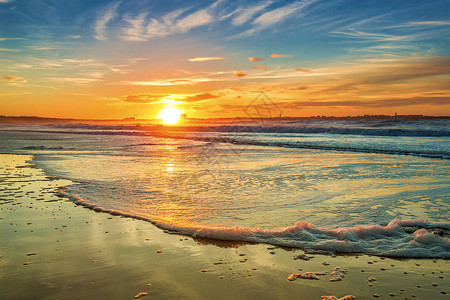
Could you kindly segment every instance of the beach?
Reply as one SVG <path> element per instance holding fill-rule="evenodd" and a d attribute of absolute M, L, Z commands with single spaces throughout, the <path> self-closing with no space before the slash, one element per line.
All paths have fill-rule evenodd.
<path fill-rule="evenodd" d="M 0 0 L 0 300 L 107 299 L 291 299 L 316 300 L 393 299 L 450 299 L 450 85 L 449 0 L 418 1 L 340 1 L 104 0 L 92 1 Z"/>
<path fill-rule="evenodd" d="M 446 299 L 449 285 L 449 261 L 445 259 L 394 259 L 359 254 L 333 255 L 307 254 L 305 258 L 293 259 L 304 254 L 303 250 L 269 245 L 192 238 L 187 236 L 167 233 L 148 222 L 91 210 L 75 204 L 58 193 L 59 187 L 71 183 L 64 179 L 49 176 L 42 170 L 34 166 L 31 156 L 24 155 L 1 154 L 0 208 L 0 288 L 3 299 L 131 299 L 141 293 L 141 297 L 159 299 L 288 299 L 292 298 L 315 299 L 332 295 L 339 297 L 352 295 L 359 299 L 385 298 L 390 297 L 405 299 Z M 297 279 L 289 282 L 290 274 L 302 274 L 306 272 L 327 272 L 316 279 Z M 336 267 L 348 267 L 348 273 L 339 281 L 330 281 L 331 270 Z"/>

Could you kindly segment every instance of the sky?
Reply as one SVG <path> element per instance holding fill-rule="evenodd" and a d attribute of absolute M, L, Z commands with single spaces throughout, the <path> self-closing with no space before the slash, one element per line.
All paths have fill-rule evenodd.
<path fill-rule="evenodd" d="M 399 114 L 450 115 L 450 1 L 380 0 L 230 1 L 132 0 L 112 1 L 98 0 L 0 0 L 0 114 L 11 116 L 32 116 L 87 119 L 156 118 L 169 107 L 194 118 L 229 117 L 246 117 L 250 107 L 258 108 L 261 92 L 277 109 L 273 114 L 295 117 L 323 115 L 338 116 L 373 114 Z"/>

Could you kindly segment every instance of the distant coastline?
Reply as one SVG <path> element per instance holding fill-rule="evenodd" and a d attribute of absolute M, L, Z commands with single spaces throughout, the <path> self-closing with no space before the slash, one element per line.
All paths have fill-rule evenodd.
<path fill-rule="evenodd" d="M 407 120 L 430 119 L 450 119 L 450 116 L 437 116 L 415 115 L 363 115 L 361 116 L 320 116 L 298 117 L 283 117 L 253 118 L 245 117 L 223 118 L 186 118 L 184 122 L 191 123 L 216 122 L 222 122 L 251 121 L 255 120 L 278 121 L 312 120 L 367 120 L 372 119 L 377 120 Z M 100 124 L 157 124 L 161 121 L 157 119 L 139 119 L 132 117 L 121 119 L 84 119 L 62 118 L 57 118 L 33 116 L 8 116 L 0 115 L 0 124 L 42 124 L 77 123 Z"/>

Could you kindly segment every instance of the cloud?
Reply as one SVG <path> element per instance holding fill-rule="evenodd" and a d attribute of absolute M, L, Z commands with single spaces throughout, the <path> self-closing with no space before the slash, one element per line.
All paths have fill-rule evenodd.
<path fill-rule="evenodd" d="M 202 26 L 212 22 L 213 18 L 209 13 L 207 8 L 202 10 L 198 11 L 191 14 L 180 20 L 176 22 L 176 27 L 181 33 L 187 32 L 196 27 Z"/>
<path fill-rule="evenodd" d="M 190 85 L 208 82 L 213 82 L 222 81 L 233 80 L 230 72 L 206 72 L 196 73 L 196 75 L 188 76 L 194 73 L 187 72 L 182 70 L 183 73 L 188 75 L 185 77 L 172 78 L 160 79 L 156 79 L 136 81 L 125 81 L 121 84 L 131 85 L 148 86 L 161 86 L 184 85 Z"/>
<path fill-rule="evenodd" d="M 125 34 L 121 38 L 132 41 L 147 41 L 151 39 L 162 38 L 175 34 L 186 33 L 195 28 L 207 25 L 215 20 L 210 11 L 216 7 L 216 2 L 207 8 L 196 11 L 186 16 L 182 17 L 186 10 L 180 9 L 168 13 L 158 20 L 153 18 L 147 19 L 147 13 L 142 13 L 135 18 L 126 18 L 125 20 L 130 25 L 124 30 Z"/>
<path fill-rule="evenodd" d="M 218 96 L 207 93 L 196 94 L 188 96 L 177 95 L 161 94 L 156 94 L 142 93 L 140 94 L 135 94 L 125 95 L 119 98 L 123 101 L 131 103 L 164 103 L 165 98 L 175 98 L 177 102 L 183 102 L 190 103 L 202 101 L 217 98 Z"/>
<path fill-rule="evenodd" d="M 264 65 L 256 65 L 252 68 L 262 70 L 264 71 L 267 71 L 268 69 L 268 67 Z"/>
<path fill-rule="evenodd" d="M 145 30 L 145 25 L 147 13 L 143 13 L 133 19 L 131 18 L 125 18 L 125 21 L 128 22 L 129 26 L 128 27 L 124 29 L 125 35 L 121 37 L 126 40 L 133 41 L 146 41 L 147 39 L 143 37 Z"/>
<path fill-rule="evenodd" d="M 333 34 L 344 35 L 351 38 L 366 40 L 369 40 L 381 42 L 386 41 L 409 41 L 413 40 L 413 36 L 411 35 L 398 35 L 378 33 L 373 33 L 362 31 L 360 31 L 349 28 L 350 29 L 346 29 L 339 31 L 334 31 L 330 33 Z"/>
<path fill-rule="evenodd" d="M 405 24 L 393 26 L 391 26 L 392 28 L 401 27 L 420 26 L 443 26 L 450 25 L 450 21 L 415 21 L 413 22 L 409 22 Z"/>
<path fill-rule="evenodd" d="M 14 1 L 15 0 L 0 0 L 0 3 L 6 3 Z"/>
<path fill-rule="evenodd" d="M 314 1 L 305 1 L 303 2 L 296 2 L 291 4 L 265 13 L 256 18 L 252 23 L 256 25 L 261 28 L 276 24 L 287 19 L 289 16 L 313 2 Z"/>
<path fill-rule="evenodd" d="M 296 67 L 296 68 L 293 69 L 296 71 L 307 73 L 311 72 L 311 71 L 307 69 L 301 68 Z"/>
<path fill-rule="evenodd" d="M 58 46 L 48 46 L 44 47 L 40 46 L 29 46 L 27 47 L 31 49 L 32 50 L 38 51 L 47 50 L 57 50 L 64 49 L 66 48 L 61 48 Z"/>
<path fill-rule="evenodd" d="M 74 39 L 77 39 L 82 37 L 79 35 L 70 35 L 68 36 Z"/>
<path fill-rule="evenodd" d="M 272 58 L 280 58 L 293 57 L 293 55 L 289 55 L 277 54 L 274 53 L 269 56 Z"/>
<path fill-rule="evenodd" d="M 413 25 L 434 25 L 432 26 L 450 25 L 450 21 L 420 21 L 416 22 L 411 22 L 408 24 Z"/>
<path fill-rule="evenodd" d="M 234 11 L 227 13 L 224 7 L 218 7 L 223 1 L 219 0 L 210 5 L 187 14 L 190 9 L 178 9 L 170 12 L 158 18 L 149 18 L 146 12 L 133 16 L 126 16 L 122 19 L 128 24 L 123 30 L 122 38 L 131 41 L 147 41 L 153 39 L 162 38 L 176 34 L 181 34 L 186 33 L 192 30 L 209 24 L 216 23 L 232 18 L 231 24 L 235 26 L 240 26 L 251 21 L 250 27 L 253 27 L 242 33 L 238 33 L 233 37 L 242 37 L 251 35 L 257 31 L 276 24 L 285 20 L 296 12 L 314 2 L 315 0 L 300 1 L 262 13 L 272 2 L 268 1 L 264 3 L 242 9 L 240 8 Z M 105 17 L 103 22 L 98 25 L 104 24 L 115 16 L 109 18 Z M 100 26 L 100 29 L 106 26 Z"/>
<path fill-rule="evenodd" d="M 266 7 L 271 3 L 269 1 L 268 3 L 256 6 L 245 8 L 247 9 L 240 9 L 238 15 L 232 20 L 232 24 L 238 26 L 239 26 L 247 22 L 257 13 Z"/>
<path fill-rule="evenodd" d="M 24 78 L 15 76 L 1 75 L 0 76 L 0 81 L 4 82 L 17 83 L 24 83 L 27 81 Z"/>
<path fill-rule="evenodd" d="M 97 78 L 78 77 L 54 77 L 52 78 L 47 78 L 56 81 L 64 82 L 68 83 L 79 84 L 87 84 L 99 81 L 101 80 Z"/>
<path fill-rule="evenodd" d="M 386 85 L 429 77 L 431 76 L 446 75 L 450 75 L 450 57 L 442 57 L 424 57 L 413 59 L 409 58 L 396 60 L 394 59 L 383 61 L 384 60 L 371 62 L 367 65 L 363 65 L 362 61 L 360 67 L 356 66 L 353 72 L 351 67 L 347 70 L 351 73 L 341 79 L 341 84 L 334 86 L 323 91 L 334 92 L 359 88 L 363 86 L 374 86 L 379 87 L 382 85 Z"/>
<path fill-rule="evenodd" d="M 156 103 L 161 101 L 161 99 L 171 95 L 155 94 L 148 94 L 145 93 L 141 94 L 133 94 L 127 95 L 120 97 L 120 101 L 121 100 L 125 102 L 136 103 Z"/>
<path fill-rule="evenodd" d="M 147 81 L 139 81 L 129 82 L 126 84 L 145 86 L 162 86 L 183 85 L 189 85 L 199 83 L 212 81 L 212 79 L 204 77 L 204 78 L 199 77 L 197 78 L 186 78 L 166 79 L 162 79 Z"/>
<path fill-rule="evenodd" d="M 408 106 L 427 105 L 448 105 L 450 102 L 450 97 L 410 97 L 405 98 L 392 98 L 375 100 L 345 101 L 297 101 L 283 104 L 283 108 L 289 108 L 298 109 L 304 107 L 370 107 L 374 108 L 389 107 Z"/>
<path fill-rule="evenodd" d="M 0 47 L 0 51 L 9 52 L 19 52 L 22 50 L 15 49 L 1 48 Z"/>
<path fill-rule="evenodd" d="M 290 88 L 290 90 L 305 90 L 309 88 L 306 86 L 300 86 L 296 87 Z"/>
<path fill-rule="evenodd" d="M 265 29 L 278 23 L 286 21 L 290 17 L 296 12 L 308 6 L 317 0 L 306 0 L 302 2 L 296 2 L 264 13 L 255 18 L 252 23 L 253 28 L 247 30 L 241 33 L 236 34 L 228 38 L 230 39 L 237 38 L 242 38 L 250 36 L 256 33 L 261 30 Z M 254 13 L 250 16 L 241 17 L 243 18 L 234 25 L 240 24 L 240 21 L 247 22 L 249 18 L 253 17 Z"/>
<path fill-rule="evenodd" d="M 240 77 L 243 77 L 247 75 L 245 71 L 243 70 L 236 70 L 238 71 L 233 71 L 233 75 Z"/>
<path fill-rule="evenodd" d="M 253 62 L 261 61 L 265 59 L 264 58 L 256 57 L 248 57 L 249 60 Z"/>
<path fill-rule="evenodd" d="M 183 101 L 188 102 L 195 102 L 207 100 L 217 98 L 218 96 L 210 94 L 211 93 L 203 93 L 201 94 L 194 95 L 192 96 L 188 96 L 183 99 Z"/>
<path fill-rule="evenodd" d="M 26 40 L 26 38 L 0 38 L 0 41 L 9 40 Z"/>
<path fill-rule="evenodd" d="M 102 14 L 97 20 L 95 26 L 95 31 L 96 33 L 95 38 L 99 40 L 104 40 L 108 39 L 105 36 L 106 25 L 116 17 L 117 13 L 117 9 L 120 3 L 119 1 L 108 6 Z"/>
<path fill-rule="evenodd" d="M 199 57 L 195 58 L 189 59 L 189 61 L 194 62 L 200 62 L 214 60 L 222 60 L 226 58 L 223 57 Z"/>

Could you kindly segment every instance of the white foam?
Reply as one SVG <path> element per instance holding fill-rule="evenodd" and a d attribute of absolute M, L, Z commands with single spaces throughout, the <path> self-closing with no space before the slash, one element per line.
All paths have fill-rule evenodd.
<path fill-rule="evenodd" d="M 253 242 L 300 248 L 307 250 L 324 250 L 330 253 L 364 253 L 382 256 L 399 257 L 430 257 L 450 258 L 450 241 L 447 237 L 443 237 L 429 232 L 422 228 L 411 234 L 406 233 L 402 228 L 402 224 L 409 226 L 441 228 L 446 229 L 450 225 L 443 223 L 430 223 L 421 219 L 413 220 L 403 220 L 395 219 L 386 226 L 377 225 L 337 228 L 339 229 L 320 228 L 308 222 L 301 221 L 290 227 L 273 230 L 251 229 L 247 228 L 197 227 L 180 227 L 162 224 L 156 224 L 162 227 L 195 237 L 210 238 L 215 239 Z"/>
<path fill-rule="evenodd" d="M 333 254 L 338 253 L 364 253 L 374 255 L 392 257 L 431 258 L 450 258 L 450 238 L 429 232 L 424 228 L 433 228 L 450 229 L 450 224 L 428 222 L 422 219 L 405 220 L 395 219 L 385 226 L 380 225 L 347 227 L 334 229 L 317 227 L 313 224 L 303 221 L 299 221 L 295 225 L 280 229 L 266 230 L 257 228 L 231 227 L 217 227 L 181 225 L 169 224 L 160 220 L 154 220 L 129 214 L 124 214 L 118 211 L 106 209 L 87 202 L 76 195 L 71 195 L 61 191 L 61 194 L 69 197 L 76 203 L 90 208 L 94 210 L 149 221 L 160 228 L 181 234 L 199 238 L 272 244 L 272 245 L 299 248 L 312 252 L 317 252 Z M 412 235 L 403 230 L 403 226 L 412 227 L 420 227 Z"/>

